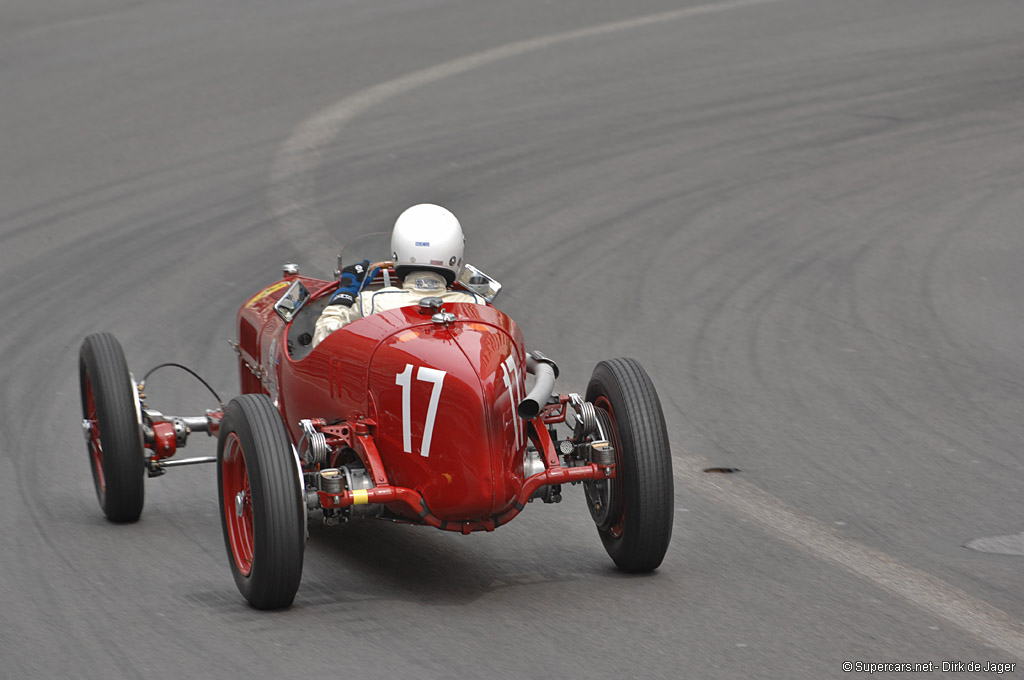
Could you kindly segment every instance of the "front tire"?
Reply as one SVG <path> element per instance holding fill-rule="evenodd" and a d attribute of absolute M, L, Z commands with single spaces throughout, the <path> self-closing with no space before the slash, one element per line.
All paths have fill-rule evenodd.
<path fill-rule="evenodd" d="M 661 564 L 670 542 L 673 522 L 674 490 L 671 453 L 665 420 L 657 393 L 648 375 L 635 359 L 619 358 L 598 363 L 586 391 L 586 400 L 593 403 L 602 427 L 610 429 L 609 438 L 616 449 L 616 477 L 608 482 L 588 482 L 585 489 L 604 548 L 620 570 L 631 573 L 650 572 Z M 595 509 L 594 499 L 603 497 L 605 502 Z M 598 485 L 610 483 L 610 488 L 604 489 Z"/>
<path fill-rule="evenodd" d="M 88 335 L 83 342 L 80 352 L 80 386 L 83 418 L 87 423 L 86 436 L 96 496 L 106 517 L 112 522 L 127 523 L 138 521 L 144 502 L 144 453 L 135 399 L 135 386 L 131 378 L 121 345 L 111 333 Z"/>
<path fill-rule="evenodd" d="M 259 609 L 277 609 L 291 606 L 301 579 L 305 538 L 304 511 L 290 440 L 277 409 L 265 394 L 246 394 L 232 400 L 225 409 L 218 439 L 218 482 L 222 529 L 232 574 L 240 592 L 253 607 Z"/>

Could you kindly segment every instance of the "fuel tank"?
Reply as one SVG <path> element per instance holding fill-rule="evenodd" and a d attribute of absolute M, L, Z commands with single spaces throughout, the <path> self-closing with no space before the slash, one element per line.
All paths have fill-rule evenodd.
<path fill-rule="evenodd" d="M 392 484 L 416 489 L 436 516 L 449 521 L 483 519 L 509 509 L 522 485 L 525 426 L 514 408 L 524 396 L 524 350 L 519 330 L 509 318 L 493 308 L 471 304 L 449 304 L 444 307 L 456 317 L 449 324 L 426 322 L 414 307 L 382 314 L 401 314 L 405 327 L 381 339 L 369 359 L 367 394 L 378 425 L 375 440 Z"/>

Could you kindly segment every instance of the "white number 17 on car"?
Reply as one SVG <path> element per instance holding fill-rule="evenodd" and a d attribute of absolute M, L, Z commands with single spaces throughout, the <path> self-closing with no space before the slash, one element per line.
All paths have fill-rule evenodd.
<path fill-rule="evenodd" d="M 420 456 L 428 457 L 443 382 L 446 375 L 445 371 L 420 366 L 415 376 L 419 380 L 433 384 L 429 402 L 422 440 Z M 412 453 L 411 420 L 411 390 L 414 367 L 410 364 L 406 364 L 405 369 L 400 373 L 396 375 L 395 383 L 402 387 L 402 413 L 403 447 L 404 452 Z"/>
<path fill-rule="evenodd" d="M 396 375 L 395 384 L 401 387 L 403 451 L 412 454 L 411 412 L 412 408 L 411 401 L 412 384 L 414 373 L 416 380 L 433 384 L 430 395 L 420 450 L 420 456 L 428 457 L 444 380 L 447 374 L 445 371 L 424 367 L 415 368 L 412 364 L 406 364 L 404 370 Z M 517 449 L 526 441 L 521 420 L 515 410 L 515 404 L 521 399 L 518 367 L 513 357 L 509 356 L 502 364 L 503 374 L 503 381 L 510 394 L 512 406 L 512 415 L 515 434 L 515 442 Z"/>

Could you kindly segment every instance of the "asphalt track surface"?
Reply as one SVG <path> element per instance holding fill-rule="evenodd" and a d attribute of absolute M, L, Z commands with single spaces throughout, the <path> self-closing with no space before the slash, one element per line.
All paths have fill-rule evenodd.
<path fill-rule="evenodd" d="M 1024 418 L 1024 5 L 1014 0 L 776 0 L 689 5 L 664 1 L 226 0 L 6 0 L 0 7 L 0 357 L 0 676 L 7 678 L 403 678 L 843 678 L 842 662 L 1024 662 L 1021 556 L 968 550 L 970 540 L 1022 532 Z M 468 537 L 374 522 L 311 531 L 301 589 L 291 610 L 267 614 L 248 609 L 233 585 L 220 532 L 213 467 L 187 468 L 148 482 L 143 519 L 126 527 L 106 523 L 94 499 L 79 422 L 77 353 L 85 334 L 108 330 L 119 336 L 135 375 L 162 361 L 186 362 L 228 396 L 238 391 L 230 340 L 236 308 L 294 258 L 309 272 L 328 271 L 338 246 L 352 236 L 388 227 L 401 208 L 425 200 L 450 206 L 467 228 L 469 259 L 506 284 L 498 305 L 521 323 L 529 343 L 560 361 L 562 390 L 581 390 L 598 359 L 628 354 L 647 366 L 661 395 L 674 445 L 677 511 L 673 544 L 656 574 L 630 578 L 613 570 L 575 488 L 556 506 L 532 505 L 507 528 Z M 150 401 L 166 412 L 196 412 L 212 405 L 200 386 L 171 371 L 150 379 Z M 185 454 L 210 455 L 214 441 L 195 437 Z M 705 474 L 709 466 L 740 468 L 732 475 Z"/>

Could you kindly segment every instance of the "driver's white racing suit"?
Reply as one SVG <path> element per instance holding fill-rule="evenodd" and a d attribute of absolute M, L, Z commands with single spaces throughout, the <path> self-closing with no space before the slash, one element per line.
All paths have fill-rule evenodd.
<path fill-rule="evenodd" d="M 334 304 L 326 306 L 316 323 L 312 342 L 314 347 L 330 334 L 350 322 L 376 312 L 417 304 L 421 298 L 438 297 L 447 302 L 485 303 L 484 298 L 468 292 L 447 290 L 445 278 L 436 272 L 424 271 L 415 271 L 406 276 L 401 287 L 386 287 L 378 290 L 361 292 L 353 305 Z"/>

